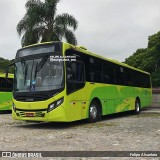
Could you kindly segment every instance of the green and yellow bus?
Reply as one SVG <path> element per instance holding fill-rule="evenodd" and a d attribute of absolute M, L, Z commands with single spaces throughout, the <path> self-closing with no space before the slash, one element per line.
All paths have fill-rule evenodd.
<path fill-rule="evenodd" d="M 0 111 L 7 111 L 12 110 L 12 95 L 13 79 L 13 74 L 8 74 L 8 78 L 6 78 L 6 74 L 2 73 L 0 73 Z"/>
<path fill-rule="evenodd" d="M 104 115 L 133 110 L 138 114 L 143 107 L 150 106 L 152 94 L 150 74 L 148 73 L 132 67 L 120 62 L 105 58 L 90 52 L 85 48 L 71 45 L 71 44 L 59 42 L 49 42 L 41 44 L 37 44 L 23 48 L 17 51 L 15 62 L 14 87 L 13 88 L 13 109 L 12 114 L 14 119 L 28 121 L 41 121 L 68 122 L 85 119 L 87 119 L 91 122 L 94 122 L 98 120 Z"/>

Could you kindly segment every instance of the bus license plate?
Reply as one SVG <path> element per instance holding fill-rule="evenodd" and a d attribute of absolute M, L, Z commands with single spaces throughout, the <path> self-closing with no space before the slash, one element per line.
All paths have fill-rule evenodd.
<path fill-rule="evenodd" d="M 25 113 L 26 117 L 35 117 L 35 113 L 33 112 L 27 112 Z"/>

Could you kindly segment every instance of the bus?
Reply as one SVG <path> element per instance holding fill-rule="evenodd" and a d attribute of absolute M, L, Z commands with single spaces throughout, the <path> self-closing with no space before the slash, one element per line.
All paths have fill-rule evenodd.
<path fill-rule="evenodd" d="M 0 111 L 11 111 L 12 109 L 12 95 L 13 79 L 13 74 L 8 74 L 8 78 L 6 78 L 6 74 L 4 73 L 0 73 Z"/>
<path fill-rule="evenodd" d="M 17 51 L 14 63 L 15 67 L 13 91 L 13 100 L 12 115 L 14 119 L 27 121 L 58 122 L 68 122 L 86 119 L 90 122 L 95 122 L 101 119 L 102 116 L 110 114 L 133 110 L 135 113 L 139 113 L 141 109 L 151 105 L 151 99 L 152 95 L 150 74 L 144 71 L 132 67 L 128 65 L 114 60 L 108 59 L 94 53 L 92 53 L 82 46 L 76 46 L 62 42 L 48 42 L 31 45 L 23 48 Z"/>

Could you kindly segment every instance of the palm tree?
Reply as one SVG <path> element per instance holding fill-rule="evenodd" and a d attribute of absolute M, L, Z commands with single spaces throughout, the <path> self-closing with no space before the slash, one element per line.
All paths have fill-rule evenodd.
<path fill-rule="evenodd" d="M 17 31 L 20 36 L 22 36 L 21 44 L 24 46 L 39 42 L 52 41 L 62 41 L 62 38 L 65 38 L 67 42 L 68 42 L 75 45 L 77 44 L 77 41 L 75 36 L 73 32 L 77 29 L 78 23 L 74 16 L 67 14 L 69 13 L 65 13 L 58 15 L 56 15 L 57 7 L 57 3 L 61 0 L 45 0 L 45 2 L 41 2 L 40 0 L 28 0 L 28 1 L 25 6 L 27 11 L 25 15 L 20 21 L 17 26 Z"/>

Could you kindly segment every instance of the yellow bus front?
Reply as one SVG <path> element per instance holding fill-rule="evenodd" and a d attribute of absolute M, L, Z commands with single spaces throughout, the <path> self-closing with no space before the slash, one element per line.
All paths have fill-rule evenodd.
<path fill-rule="evenodd" d="M 12 111 L 13 109 L 12 116 L 13 118 L 18 120 L 33 121 L 68 121 L 67 113 L 69 108 L 65 104 L 66 89 L 65 84 L 65 73 L 63 55 L 63 43 L 58 42 L 52 43 L 48 43 L 30 46 L 19 50 L 16 55 L 15 64 L 15 72 L 13 94 L 13 104 Z"/>

